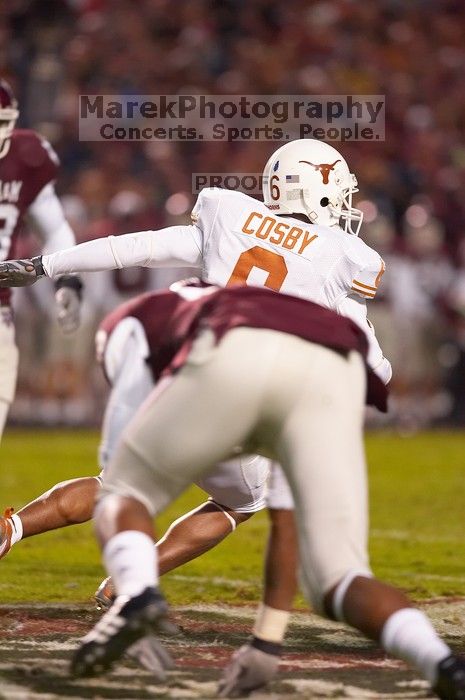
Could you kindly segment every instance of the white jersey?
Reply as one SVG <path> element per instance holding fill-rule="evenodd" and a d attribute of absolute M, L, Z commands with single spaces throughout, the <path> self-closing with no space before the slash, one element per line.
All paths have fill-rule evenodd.
<path fill-rule="evenodd" d="M 297 218 L 274 215 L 266 205 L 242 193 L 209 187 L 200 193 L 192 214 L 193 223 L 200 231 L 202 252 L 202 276 L 206 281 L 219 286 L 246 284 L 269 287 L 275 290 L 310 300 L 354 319 L 366 331 L 370 341 L 370 363 L 375 369 L 386 363 L 366 317 L 365 300 L 374 298 L 385 268 L 384 262 L 379 255 L 359 238 L 345 232 L 339 227 L 326 227 L 304 223 Z M 390 368 L 385 366 L 389 376 L 383 375 L 384 380 L 390 379 Z"/>
<path fill-rule="evenodd" d="M 42 258 L 44 267 L 49 277 L 70 272 L 100 270 L 136 266 L 154 267 L 187 265 L 201 268 L 203 279 L 215 285 L 249 284 L 264 286 L 318 303 L 352 319 L 366 331 L 370 346 L 368 362 L 384 381 L 389 381 L 391 374 L 390 364 L 384 357 L 367 318 L 366 300 L 374 298 L 385 266 L 379 255 L 359 238 L 345 232 L 337 226 L 329 228 L 305 223 L 296 218 L 274 215 L 266 205 L 242 193 L 215 188 L 206 188 L 200 194 L 192 214 L 192 226 L 174 226 L 163 229 L 98 239 Z"/>
<path fill-rule="evenodd" d="M 209 187 L 201 192 L 192 214 L 193 223 L 200 229 L 202 240 L 203 277 L 207 281 L 220 286 L 242 283 L 264 286 L 318 303 L 336 310 L 341 300 L 349 295 L 355 295 L 366 299 L 374 297 L 384 270 L 384 263 L 378 254 L 357 237 L 346 233 L 339 227 L 330 228 L 303 223 L 296 218 L 273 215 L 267 206 L 242 193 Z"/>

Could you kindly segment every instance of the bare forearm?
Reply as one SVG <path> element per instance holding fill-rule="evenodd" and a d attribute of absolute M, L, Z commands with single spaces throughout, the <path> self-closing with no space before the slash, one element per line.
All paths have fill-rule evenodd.
<path fill-rule="evenodd" d="M 269 607 L 281 610 L 290 610 L 297 590 L 297 580 L 296 573 L 298 561 L 298 552 L 297 537 L 293 510 L 270 509 L 270 531 L 265 564 L 265 582 L 264 603 Z"/>

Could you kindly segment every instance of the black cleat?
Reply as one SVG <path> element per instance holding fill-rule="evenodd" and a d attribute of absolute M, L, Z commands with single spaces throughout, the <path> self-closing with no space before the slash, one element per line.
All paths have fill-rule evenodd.
<path fill-rule="evenodd" d="M 148 586 L 140 595 L 130 598 L 126 596 L 118 596 L 111 607 L 101 618 L 92 630 L 81 640 L 81 645 L 74 654 L 71 664 L 71 674 L 77 677 L 93 676 L 109 670 L 115 661 L 121 657 L 127 648 L 133 645 L 139 639 L 154 632 L 167 614 L 168 608 L 166 601 L 157 589 Z"/>
<path fill-rule="evenodd" d="M 465 700 L 465 658 L 454 655 L 451 655 L 438 664 L 438 679 L 432 690 L 437 694 L 437 696 L 443 700 Z"/>

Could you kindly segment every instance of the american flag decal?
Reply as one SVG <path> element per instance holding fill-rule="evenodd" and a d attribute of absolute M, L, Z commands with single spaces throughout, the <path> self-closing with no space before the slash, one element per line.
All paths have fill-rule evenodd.
<path fill-rule="evenodd" d="M 298 175 L 286 175 L 286 182 L 291 183 L 299 183 L 300 181 L 300 179 Z"/>

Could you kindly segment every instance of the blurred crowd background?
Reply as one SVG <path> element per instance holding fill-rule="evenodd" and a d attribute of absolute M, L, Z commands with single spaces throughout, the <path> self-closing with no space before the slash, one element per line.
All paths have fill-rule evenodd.
<path fill-rule="evenodd" d="M 57 189 L 78 240 L 186 222 L 192 205 L 191 172 L 260 172 L 277 143 L 249 142 L 211 142 L 79 143 L 77 129 L 78 94 L 386 94 L 386 141 L 337 144 L 360 182 L 358 204 L 366 213 L 361 236 L 385 258 L 388 267 L 377 300 L 370 304 L 370 317 L 394 369 L 392 413 L 387 421 L 408 431 L 434 424 L 465 424 L 465 42 L 465 3 L 461 0 L 316 0 L 10 0 L 0 5 L 0 74 L 12 82 L 20 103 L 20 126 L 37 129 L 51 141 L 62 160 Z M 102 315 L 128 296 L 181 278 L 186 271 L 131 271 L 86 276 L 85 322 L 81 333 L 70 341 L 63 340 L 55 326 L 52 292 L 42 284 L 16 294 L 18 338 L 22 354 L 18 395 L 12 413 L 13 421 L 83 424 L 98 420 L 105 388 L 93 361 L 93 332 Z M 24 254 L 36 246 L 32 232 L 24 231 Z"/>

